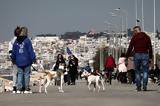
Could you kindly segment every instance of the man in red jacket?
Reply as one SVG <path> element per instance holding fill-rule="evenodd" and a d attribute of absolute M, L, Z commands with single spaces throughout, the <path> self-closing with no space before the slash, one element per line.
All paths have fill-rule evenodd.
<path fill-rule="evenodd" d="M 141 72 L 143 72 L 143 90 L 145 91 L 147 90 L 148 76 L 149 64 L 149 60 L 152 59 L 152 53 L 153 55 L 152 50 L 151 40 L 150 38 L 146 33 L 142 32 L 141 33 L 141 29 L 140 26 L 136 26 L 132 29 L 134 30 L 134 34 L 131 40 L 129 47 L 127 51 L 126 57 L 128 58 L 131 54 L 132 52 L 136 53 L 134 55 L 135 71 L 136 81 L 137 91 L 141 91 Z M 140 70 L 143 69 L 142 71 Z"/>

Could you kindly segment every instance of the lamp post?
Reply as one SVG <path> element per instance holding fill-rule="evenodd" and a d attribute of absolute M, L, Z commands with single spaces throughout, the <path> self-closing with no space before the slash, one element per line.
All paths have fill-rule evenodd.
<path fill-rule="evenodd" d="M 122 22 L 121 23 L 122 26 L 121 27 L 120 42 L 119 43 L 120 50 L 119 48 L 120 53 L 120 55 L 122 51 L 121 42 L 123 34 L 124 29 L 123 25 L 124 26 L 123 22 L 124 23 L 123 19 L 124 21 L 123 15 L 121 16 L 122 15 L 118 15 L 114 13 L 112 13 L 112 17 L 120 17 Z M 118 56 L 117 57 L 117 63 L 118 61 Z M 117 53 L 115 54 L 119 55 Z M 119 51 L 115 51 L 117 52 Z"/>
<path fill-rule="evenodd" d="M 138 21 L 137 9 L 137 0 L 135 0 L 135 10 L 136 22 L 136 26 L 138 25 L 137 22 L 138 24 L 137 19 Z"/>
<path fill-rule="evenodd" d="M 128 24 L 128 12 L 126 10 L 119 8 L 113 9 L 116 11 L 120 11 L 124 13 L 125 15 L 125 20 L 126 26 L 125 24 L 126 28 L 126 32 L 127 34 Z"/>
<path fill-rule="evenodd" d="M 106 24 L 107 24 L 108 30 L 112 28 L 115 28 L 115 32 L 119 31 L 118 30 L 118 29 L 117 25 L 110 22 L 106 20 L 106 21 L 103 22 Z M 106 29 L 107 29 L 107 28 L 106 27 Z"/>
<path fill-rule="evenodd" d="M 156 28 L 155 23 L 155 19 L 156 21 L 155 16 L 155 10 L 156 12 L 155 8 L 156 8 L 155 0 L 154 1 L 154 66 L 156 63 L 156 49 L 155 51 L 156 47 L 156 39 L 155 32 L 156 34 L 156 29 L 155 26 Z M 155 69 L 155 66 L 154 67 Z"/>
<path fill-rule="evenodd" d="M 99 56 L 100 60 L 100 71 L 103 71 L 104 67 L 104 55 L 103 52 L 104 54 L 103 48 L 104 50 L 103 45 L 102 37 L 100 37 L 100 58 Z"/>
<path fill-rule="evenodd" d="M 144 9 L 143 0 L 142 1 L 142 28 L 144 32 Z"/>
<path fill-rule="evenodd" d="M 107 22 L 109 21 L 104 21 L 104 24 L 107 24 L 104 26 L 106 26 L 105 30 L 107 31 L 108 30 L 109 32 L 111 23 Z M 107 30 L 107 28 L 108 28 L 108 29 Z"/>
<path fill-rule="evenodd" d="M 114 17 L 120 17 L 121 19 L 121 32 L 123 35 L 124 28 L 124 24 L 122 23 L 124 23 L 123 19 L 124 21 L 123 16 L 118 15 L 112 12 L 110 12 L 111 16 Z"/>

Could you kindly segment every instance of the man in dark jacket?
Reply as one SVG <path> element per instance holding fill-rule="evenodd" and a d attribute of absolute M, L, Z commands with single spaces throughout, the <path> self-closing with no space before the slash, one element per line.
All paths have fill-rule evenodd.
<path fill-rule="evenodd" d="M 77 69 L 78 63 L 78 59 L 72 55 L 70 57 L 68 66 L 70 78 L 71 78 L 71 85 L 75 85 L 76 83 L 76 77 L 78 73 Z"/>
<path fill-rule="evenodd" d="M 147 89 L 148 77 L 149 61 L 151 58 L 152 60 L 152 53 L 153 55 L 152 50 L 151 40 L 150 38 L 146 33 L 142 32 L 141 33 L 141 29 L 140 26 L 136 26 L 132 29 L 134 30 L 134 34 L 131 40 L 129 47 L 127 51 L 126 57 L 128 58 L 131 54 L 133 52 L 135 53 L 134 56 L 135 69 L 136 81 L 137 91 L 141 91 L 141 66 L 143 70 L 143 90 L 146 91 Z"/>

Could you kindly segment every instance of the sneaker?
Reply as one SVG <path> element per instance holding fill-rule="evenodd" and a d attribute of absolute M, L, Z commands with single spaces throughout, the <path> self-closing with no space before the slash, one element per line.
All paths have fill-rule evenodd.
<path fill-rule="evenodd" d="M 20 94 L 23 93 L 19 90 L 18 89 L 16 93 L 18 94 Z"/>
<path fill-rule="evenodd" d="M 61 89 L 59 89 L 59 92 L 61 93 L 65 92 Z"/>
<path fill-rule="evenodd" d="M 25 90 L 24 93 L 25 94 L 32 94 L 32 91 L 30 89 L 29 91 Z"/>
<path fill-rule="evenodd" d="M 12 93 L 15 94 L 16 94 L 16 91 L 13 90 Z"/>
<path fill-rule="evenodd" d="M 23 92 L 26 94 L 31 94 L 32 92 L 30 88 L 28 88 Z"/>
<path fill-rule="evenodd" d="M 12 93 L 15 94 L 17 90 L 15 86 L 13 86 L 13 90 Z"/>

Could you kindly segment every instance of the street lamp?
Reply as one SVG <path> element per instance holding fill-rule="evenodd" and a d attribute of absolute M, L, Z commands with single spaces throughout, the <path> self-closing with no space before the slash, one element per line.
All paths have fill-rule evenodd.
<path fill-rule="evenodd" d="M 104 53 L 103 55 L 104 51 L 103 49 L 104 49 L 103 45 L 102 36 L 100 38 L 100 56 L 99 54 L 100 58 L 99 56 L 100 60 L 100 68 L 99 66 L 101 72 L 102 70 L 103 72 L 104 66 Z"/>
<path fill-rule="evenodd" d="M 107 27 L 108 27 L 108 33 L 110 29 L 110 25 L 111 25 L 108 21 L 104 21 L 104 24 L 106 24 L 105 27 L 106 25 L 108 26 L 104 29 L 107 31 Z"/>
<path fill-rule="evenodd" d="M 112 37 L 112 41 L 110 37 L 108 52 L 108 56 L 109 54 L 110 52 L 114 57 L 114 48 L 116 43 L 115 42 L 115 37 L 112 29 L 111 31 Z M 114 31 L 116 35 L 116 31 L 118 31 L 118 27 L 114 24 L 111 23 L 106 20 L 106 21 L 103 22 L 108 25 L 108 28 L 114 27 L 112 28 L 116 30 Z"/>
<path fill-rule="evenodd" d="M 155 4 L 155 0 L 154 1 L 154 66 L 156 63 L 156 49 L 155 51 L 156 47 L 156 36 L 155 35 L 156 31 L 155 20 L 156 20 L 155 17 L 155 13 L 156 9 L 155 11 L 156 5 Z M 155 66 L 154 67 L 155 69 Z"/>
<path fill-rule="evenodd" d="M 118 29 L 117 25 L 110 22 L 106 20 L 105 22 L 104 20 L 105 25 L 106 23 L 108 27 L 108 31 L 111 27 L 115 28 L 115 32 L 118 31 L 119 27 Z"/>
<path fill-rule="evenodd" d="M 122 26 L 121 33 L 121 37 L 123 36 L 123 16 L 118 15 L 114 13 L 112 13 L 112 17 L 116 17 L 116 16 L 121 18 L 122 20 Z M 121 46 L 121 39 L 120 37 L 120 48 Z"/>
<path fill-rule="evenodd" d="M 112 12 L 108 13 L 111 14 L 112 17 L 120 17 L 122 22 L 121 23 L 121 32 L 123 35 L 124 26 L 123 28 L 124 25 L 123 24 L 124 20 L 123 22 L 123 16 L 118 15 Z"/>
<path fill-rule="evenodd" d="M 118 43 L 119 43 L 120 51 L 121 52 L 121 38 L 120 38 L 120 42 L 115 43 L 114 41 L 119 41 L 118 39 L 115 40 L 115 35 L 113 35 L 113 33 L 112 34 L 113 36 L 112 37 L 113 38 L 113 42 L 112 42 L 114 44 L 114 46 L 110 48 L 113 48 L 113 53 L 112 53 L 114 58 L 116 58 L 116 64 L 118 62 L 118 49 L 115 49 L 115 46 L 117 48 L 118 47 Z M 112 17 L 120 17 L 122 22 L 121 23 L 121 31 L 120 32 L 121 32 L 121 37 L 123 35 L 124 27 L 123 26 L 125 25 L 123 24 L 123 16 L 114 13 L 112 12 L 109 12 L 109 13 Z M 117 27 L 117 25 L 111 24 L 115 26 L 115 28 L 119 29 Z M 115 50 L 115 52 L 114 51 Z M 117 38 L 117 37 L 116 37 Z"/>
<path fill-rule="evenodd" d="M 137 22 L 138 24 L 137 19 L 138 21 L 137 9 L 137 0 L 135 0 L 135 10 L 136 22 L 136 26 L 138 25 Z"/>
<path fill-rule="evenodd" d="M 127 34 L 128 24 L 128 12 L 126 10 L 119 8 L 113 9 L 116 11 L 120 11 L 124 13 L 126 17 L 125 16 L 126 20 L 125 18 L 126 23 L 125 21 L 126 25 L 126 32 Z"/>
<path fill-rule="evenodd" d="M 142 28 L 144 32 L 144 11 L 143 0 L 142 1 Z"/>

